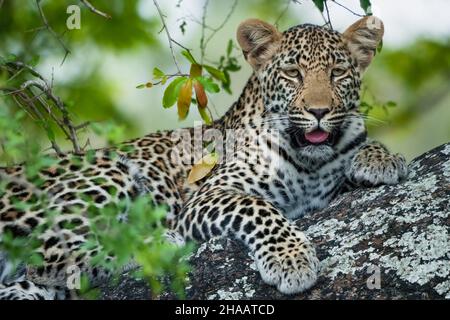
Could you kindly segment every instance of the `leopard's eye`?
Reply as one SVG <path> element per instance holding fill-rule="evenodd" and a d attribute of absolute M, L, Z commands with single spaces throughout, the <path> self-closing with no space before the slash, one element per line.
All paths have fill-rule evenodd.
<path fill-rule="evenodd" d="M 297 69 L 286 69 L 282 71 L 284 72 L 284 73 L 287 77 L 297 79 L 301 78 L 301 74 L 299 70 Z"/>
<path fill-rule="evenodd" d="M 342 68 L 334 68 L 332 71 L 332 76 L 335 78 L 339 77 L 345 74 L 346 73 L 346 69 Z"/>

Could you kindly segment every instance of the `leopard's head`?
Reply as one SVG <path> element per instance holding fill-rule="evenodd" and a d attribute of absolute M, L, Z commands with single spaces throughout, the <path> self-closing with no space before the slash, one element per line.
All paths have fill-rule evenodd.
<path fill-rule="evenodd" d="M 253 68 L 259 80 L 262 97 L 266 110 L 279 116 L 280 122 L 284 122 L 285 132 L 291 137 L 291 141 L 303 155 L 318 158 L 331 157 L 339 148 L 365 131 L 364 124 L 358 112 L 361 77 L 371 61 L 382 38 L 384 30 L 382 21 L 372 15 L 359 20 L 342 33 L 322 27 L 307 24 L 293 27 L 281 33 L 273 26 L 258 19 L 250 19 L 243 22 L 238 27 L 237 38 L 246 59 Z"/>

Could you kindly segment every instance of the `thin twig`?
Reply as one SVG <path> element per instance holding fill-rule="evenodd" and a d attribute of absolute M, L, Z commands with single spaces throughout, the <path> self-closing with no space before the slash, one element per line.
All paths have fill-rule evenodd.
<path fill-rule="evenodd" d="M 203 62 L 203 60 L 205 53 L 206 46 L 205 43 L 205 35 L 206 21 L 207 9 L 209 4 L 209 0 L 205 0 L 203 7 L 201 22 L 201 27 L 202 25 L 201 32 L 200 44 L 201 58 L 201 62 Z"/>
<path fill-rule="evenodd" d="M 61 66 L 65 61 L 66 57 L 71 53 L 70 51 L 64 43 L 59 35 L 51 28 L 40 4 L 41 0 L 36 0 L 36 3 L 39 13 L 44 24 L 46 29 L 54 36 L 63 48 L 65 52 L 65 54 L 61 63 Z"/>
<path fill-rule="evenodd" d="M 112 18 L 111 15 L 108 14 L 99 10 L 92 5 L 88 0 L 80 0 L 80 2 L 84 4 L 90 11 L 107 19 L 111 19 Z"/>
<path fill-rule="evenodd" d="M 278 27 L 278 24 L 280 20 L 281 20 L 288 10 L 290 6 L 291 2 L 295 4 L 301 4 L 300 0 L 288 0 L 285 7 L 281 12 L 279 16 L 277 18 L 274 23 L 275 26 Z"/>
<path fill-rule="evenodd" d="M 334 0 L 332 0 L 330 1 L 345 9 L 355 15 L 359 17 L 364 17 L 364 15 L 359 14 L 355 12 L 347 7 Z"/>
<path fill-rule="evenodd" d="M 288 10 L 291 2 L 291 0 L 287 0 L 286 3 L 285 7 L 282 11 L 277 18 L 274 23 L 274 24 L 278 29 L 278 24 L 281 19 L 285 14 Z"/>
<path fill-rule="evenodd" d="M 202 51 L 201 56 L 203 61 L 207 45 L 212 39 L 226 24 L 227 23 L 234 12 L 236 8 L 238 2 L 239 1 L 235 0 L 234 1 L 228 13 L 225 17 L 221 24 L 217 27 L 216 28 L 212 28 L 206 25 L 206 20 L 205 22 L 207 7 L 208 3 L 209 5 L 209 0 L 205 0 L 205 5 L 203 10 L 202 21 L 202 36 L 201 40 L 200 47 Z M 204 36 L 204 32 L 206 28 L 208 28 L 212 31 L 209 36 L 208 36 L 205 41 Z"/>
<path fill-rule="evenodd" d="M 332 31 L 333 29 L 333 27 L 331 22 L 330 15 L 327 3 L 327 1 L 324 1 L 324 4 L 327 16 L 329 26 Z"/>
<path fill-rule="evenodd" d="M 32 98 L 31 98 L 24 92 L 20 92 L 12 96 L 17 105 L 22 106 L 27 105 L 35 114 L 31 114 L 27 108 L 21 108 L 35 121 L 39 121 L 43 125 L 46 130 L 49 130 L 50 128 L 43 114 L 39 110 L 34 103 Z M 56 141 L 50 139 L 51 146 L 58 156 L 63 156 L 64 154 L 56 142 Z M 18 99 L 21 98 L 22 102 Z"/>
<path fill-rule="evenodd" d="M 74 125 L 70 119 L 70 115 L 66 107 L 60 98 L 54 94 L 52 90 L 53 76 L 50 84 L 46 79 L 30 66 L 20 62 L 9 62 L 2 66 L 11 73 L 16 74 L 22 70 L 26 70 L 37 79 L 24 81 L 19 88 L 4 88 L 0 87 L 0 91 L 6 92 L 14 97 L 17 96 L 22 100 L 15 100 L 21 108 L 27 111 L 31 110 L 36 117 L 42 121 L 45 129 L 49 128 L 45 126 L 46 118 L 39 111 L 33 101 L 38 101 L 41 106 L 52 120 L 57 124 L 66 137 L 72 144 L 74 153 L 79 154 L 83 152 L 80 146 L 77 135 L 77 131 L 85 126 L 85 124 L 79 125 Z M 55 108 L 60 112 L 61 116 L 57 116 L 52 109 Z M 60 150 L 57 145 L 54 148 L 57 153 L 61 154 Z M 38 89 L 38 93 L 33 92 L 32 88 Z M 29 91 L 30 95 L 26 94 L 26 91 Z M 46 101 L 43 96 L 47 99 Z"/>
<path fill-rule="evenodd" d="M 190 15 L 182 16 L 182 17 L 177 19 L 177 22 L 184 20 L 187 20 L 195 23 L 201 26 L 202 24 L 202 22 L 196 18 L 193 14 L 188 14 Z M 212 26 L 205 25 L 205 29 L 211 30 L 211 31 L 215 29 L 211 27 Z"/>
<path fill-rule="evenodd" d="M 177 77 L 189 77 L 189 74 L 179 73 L 174 73 L 176 74 L 165 75 L 166 79 L 166 81 L 170 79 L 170 78 Z M 151 84 L 153 85 L 157 85 L 162 84 L 163 80 L 158 81 Z"/>
<path fill-rule="evenodd" d="M 77 130 L 77 131 L 85 128 L 89 126 L 92 123 L 89 121 L 87 121 L 83 123 L 78 125 L 74 126 L 75 130 Z"/>
<path fill-rule="evenodd" d="M 214 37 L 216 33 L 222 29 L 229 20 L 231 16 L 234 12 L 237 5 L 237 0 L 234 0 L 234 2 L 231 7 L 227 15 L 222 22 L 217 28 L 214 28 L 212 33 L 210 34 L 205 43 L 205 47 L 209 42 L 213 37 Z"/>
<path fill-rule="evenodd" d="M 32 67 L 20 61 L 17 61 L 13 62 L 9 62 L 5 65 L 14 67 L 18 69 L 26 69 L 31 74 L 36 77 L 40 79 L 45 82 L 46 82 L 46 79 L 41 75 Z"/>
<path fill-rule="evenodd" d="M 164 28 L 169 44 L 169 46 L 173 61 L 179 73 L 182 73 L 179 65 L 175 55 L 172 43 L 173 42 L 177 44 L 179 44 L 178 43 L 174 41 L 170 34 L 166 24 L 165 21 L 164 16 L 157 1 L 155 0 L 153 0 L 153 2 L 157 10 L 160 17 L 161 21 L 163 25 L 163 30 Z"/>

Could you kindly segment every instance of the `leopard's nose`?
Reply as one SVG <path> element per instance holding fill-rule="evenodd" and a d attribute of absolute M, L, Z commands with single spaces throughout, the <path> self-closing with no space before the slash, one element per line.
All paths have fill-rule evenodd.
<path fill-rule="evenodd" d="M 314 115 L 317 119 L 318 120 L 322 119 L 330 110 L 329 108 L 310 108 L 306 110 L 308 111 L 308 112 Z"/>

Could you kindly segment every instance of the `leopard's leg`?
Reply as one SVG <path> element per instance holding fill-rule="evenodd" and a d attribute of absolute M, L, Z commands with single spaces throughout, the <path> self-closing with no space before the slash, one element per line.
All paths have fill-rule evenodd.
<path fill-rule="evenodd" d="M 375 141 L 372 141 L 365 144 L 360 148 L 351 161 L 346 171 L 347 178 L 353 185 L 357 186 L 370 187 L 385 184 L 397 184 L 406 178 L 407 174 L 407 165 L 404 157 L 400 154 L 393 154 L 389 152 L 385 146 L 380 143 Z"/>
<path fill-rule="evenodd" d="M 197 240 L 206 240 L 215 236 L 232 236 L 244 242 L 254 254 L 256 265 L 264 281 L 269 284 L 274 285 L 283 293 L 290 294 L 301 292 L 311 287 L 316 282 L 319 264 L 314 248 L 300 229 L 294 224 L 289 222 L 276 207 L 263 199 L 232 190 L 224 190 L 220 188 L 213 188 L 205 192 L 203 188 L 191 198 L 182 211 L 176 225 L 176 230 L 185 237 Z"/>

